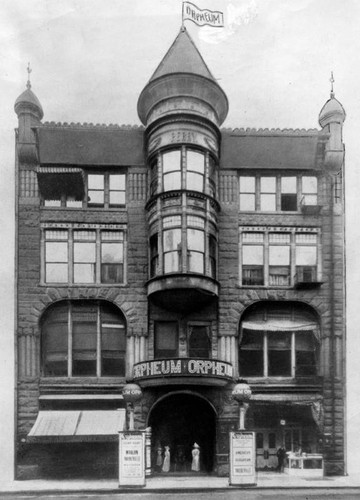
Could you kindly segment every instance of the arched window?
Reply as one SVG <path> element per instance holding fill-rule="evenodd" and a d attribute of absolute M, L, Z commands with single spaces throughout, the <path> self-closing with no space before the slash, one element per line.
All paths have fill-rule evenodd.
<path fill-rule="evenodd" d="M 240 325 L 239 366 L 240 375 L 246 377 L 254 376 L 261 377 L 294 377 L 315 376 L 317 372 L 317 357 L 319 341 L 319 326 L 316 316 L 308 307 L 293 303 L 284 304 L 272 303 L 258 303 L 245 313 Z"/>
<path fill-rule="evenodd" d="M 44 315 L 41 326 L 42 332 L 42 348 L 43 376 L 67 377 L 86 376 L 125 376 L 126 334 L 126 326 L 124 317 L 114 305 L 103 301 L 63 301 L 49 308 Z"/>

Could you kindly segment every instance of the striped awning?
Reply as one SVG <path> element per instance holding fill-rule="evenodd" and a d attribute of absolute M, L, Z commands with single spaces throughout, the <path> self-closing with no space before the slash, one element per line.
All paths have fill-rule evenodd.
<path fill-rule="evenodd" d="M 118 436 L 118 432 L 124 430 L 125 422 L 125 409 L 117 409 L 119 410 L 69 411 L 40 411 L 27 439 L 28 442 L 69 442 L 92 441 L 108 441 L 117 440 Z"/>
<path fill-rule="evenodd" d="M 79 173 L 83 175 L 84 175 L 84 173 L 83 169 L 76 167 L 51 166 L 39 166 L 34 170 L 38 173 L 43 174 L 65 173 L 73 173 L 71 174 Z"/>
<path fill-rule="evenodd" d="M 52 166 L 38 166 L 36 170 L 40 192 L 45 199 L 52 200 L 59 200 L 64 195 L 73 197 L 77 200 L 82 200 L 84 195 L 85 183 L 85 174 L 82 168 L 74 167 Z"/>

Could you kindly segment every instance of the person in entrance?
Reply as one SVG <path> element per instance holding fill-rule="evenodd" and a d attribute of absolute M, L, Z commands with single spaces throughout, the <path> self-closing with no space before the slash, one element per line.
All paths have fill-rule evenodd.
<path fill-rule="evenodd" d="M 195 442 L 193 446 L 192 455 L 192 461 L 191 470 L 195 472 L 201 471 L 200 470 L 200 449 L 199 445 Z"/>
<path fill-rule="evenodd" d="M 170 448 L 169 446 L 165 446 L 164 459 L 162 467 L 162 472 L 169 472 L 170 470 Z"/>
<path fill-rule="evenodd" d="M 277 471 L 280 473 L 284 471 L 284 463 L 286 456 L 286 451 L 283 445 L 279 447 L 278 451 L 277 449 L 277 454 L 278 462 Z"/>

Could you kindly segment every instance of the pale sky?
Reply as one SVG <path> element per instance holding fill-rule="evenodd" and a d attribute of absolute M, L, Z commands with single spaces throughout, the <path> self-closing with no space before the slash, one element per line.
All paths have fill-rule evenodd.
<path fill-rule="evenodd" d="M 3 403 L 0 408 L 0 434 L 1 438 L 0 469 L 5 476 L 11 474 L 11 450 L 13 422 L 13 384 L 14 224 L 14 129 L 17 125 L 17 118 L 13 110 L 14 101 L 25 88 L 28 61 L 32 67 L 31 79 L 32 89 L 41 102 L 44 112 L 44 121 L 140 124 L 136 111 L 138 96 L 177 35 L 181 25 L 181 0 L 2 0 L 0 6 L 0 135 L 1 178 L 0 187 L 0 225 L 2 233 L 0 256 L 0 299 L 2 318 L 0 341 L 0 391 Z M 359 83 L 360 79 L 360 0 L 191 0 L 200 7 L 224 11 L 226 27 L 215 31 L 185 23 L 210 70 L 228 96 L 230 112 L 223 126 L 235 128 L 318 128 L 318 115 L 330 92 L 330 75 L 333 70 L 335 95 L 345 108 L 347 116 L 344 126 L 344 140 L 346 144 L 347 246 L 348 374 L 349 472 L 356 472 L 360 458 L 360 437 L 360 372 L 357 368 L 360 352 L 357 327 L 360 319 L 358 284 L 360 280 L 360 261 L 357 257 L 360 226 L 357 222 L 357 193 L 360 186 L 360 174 L 357 150 L 359 129 L 356 116 L 360 117 Z"/>

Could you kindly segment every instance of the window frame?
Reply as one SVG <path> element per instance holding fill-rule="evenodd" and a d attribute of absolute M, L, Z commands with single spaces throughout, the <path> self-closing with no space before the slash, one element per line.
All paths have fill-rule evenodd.
<path fill-rule="evenodd" d="M 41 227 L 41 266 L 40 285 L 73 286 L 124 286 L 127 282 L 127 232 L 126 225 L 112 224 L 113 225 L 99 224 L 86 224 L 44 223 Z M 94 245 L 95 261 L 91 262 L 94 266 L 94 277 L 93 281 L 76 281 L 75 265 L 76 251 L 76 244 L 81 243 L 81 240 L 76 239 L 77 231 L 92 232 L 94 235 L 94 239 L 90 241 L 84 240 L 86 243 Z M 67 243 L 67 252 L 68 258 L 66 263 L 67 269 L 67 280 L 57 281 L 47 281 L 47 270 L 49 262 L 47 259 L 47 244 L 52 241 L 61 241 Z M 103 265 L 107 263 L 103 259 L 103 243 L 119 243 L 119 248 L 120 262 L 117 263 L 120 268 L 121 282 L 107 281 L 103 281 L 102 274 Z M 67 232 L 67 238 L 61 240 L 47 239 L 47 231 L 52 232 Z M 106 233 L 112 233 L 118 236 L 118 239 L 104 241 L 101 236 Z"/>
<path fill-rule="evenodd" d="M 318 175 L 303 174 L 294 173 L 292 176 L 291 173 L 285 174 L 272 174 L 263 172 L 261 173 L 249 175 L 245 172 L 244 172 L 239 175 L 239 191 L 239 212 L 250 212 L 273 213 L 277 212 L 284 213 L 296 213 L 300 212 L 306 196 L 316 196 L 317 201 L 316 206 L 319 206 L 319 189 L 320 179 Z M 269 196 L 270 194 L 275 196 L 275 210 L 265 210 L 261 208 L 261 200 L 263 196 Z M 316 193 L 308 193 L 303 190 L 303 178 L 311 178 L 316 180 L 316 185 L 317 189 Z M 287 193 L 283 188 L 283 179 L 289 178 L 294 177 L 296 178 L 296 187 L 295 192 Z M 296 210 L 282 209 L 282 205 L 285 203 L 284 196 L 296 196 Z M 268 191 L 262 189 L 262 178 L 275 178 L 275 191 Z M 249 196 L 250 194 L 254 199 L 254 208 L 243 208 L 242 203 L 242 196 Z M 253 179 L 254 189 L 250 191 L 242 187 L 242 179 Z"/>
<path fill-rule="evenodd" d="M 310 331 L 278 331 L 278 332 L 263 330 L 265 331 L 252 331 L 253 335 L 261 337 L 262 349 L 242 349 L 242 342 L 244 338 L 244 332 L 242 333 L 240 342 L 239 343 L 239 376 L 248 378 L 252 377 L 257 378 L 300 378 L 317 376 L 318 370 L 318 346 L 316 346 L 316 339 L 314 333 Z M 271 374 L 271 365 L 269 355 L 269 351 L 276 351 L 276 349 L 269 349 L 269 336 L 274 334 L 283 335 L 290 335 L 290 349 L 283 351 L 288 353 L 289 358 L 288 361 L 290 369 L 288 374 Z M 311 367 L 315 373 L 302 374 L 298 375 L 297 356 L 296 338 L 300 335 L 307 335 L 313 344 L 314 359 Z M 241 371 L 241 359 L 242 361 L 241 349 L 244 352 L 253 351 L 258 353 L 262 353 L 262 373 L 252 374 Z M 308 351 L 300 351 L 304 353 Z"/>
<path fill-rule="evenodd" d="M 89 300 L 89 301 L 78 300 L 70 301 L 62 301 L 56 305 L 52 306 L 52 310 L 47 312 L 41 323 L 41 376 L 47 378 L 69 378 L 74 379 L 87 377 L 96 378 L 116 377 L 123 378 L 126 376 L 126 351 L 127 347 L 126 332 L 127 331 L 125 318 L 121 311 L 116 308 L 113 304 L 102 301 Z M 58 306 L 67 308 L 66 312 L 67 316 L 66 321 L 60 321 L 65 325 L 64 335 L 66 335 L 67 345 L 67 350 L 63 357 L 66 364 L 66 373 L 56 374 L 49 373 L 47 368 L 48 350 L 48 332 L 46 324 L 50 319 L 48 315 L 53 314 L 54 316 L 53 321 L 54 325 Z M 104 330 L 110 326 L 114 329 L 121 330 L 122 337 L 119 341 L 123 348 L 116 351 L 120 354 L 115 358 L 121 361 L 121 373 L 113 373 L 115 374 L 104 373 L 104 353 L 110 350 L 104 348 L 103 343 L 105 333 Z M 92 333 L 94 346 L 93 350 L 96 355 L 83 354 L 81 349 L 75 349 L 76 337 L 81 334 L 76 332 L 76 324 L 82 325 L 82 331 L 88 334 L 89 329 L 83 326 L 88 323 L 94 326 Z M 93 360 L 95 364 L 95 369 L 90 373 L 76 373 L 75 366 L 76 362 Z M 80 312 L 81 316 L 81 307 L 83 307 L 85 316 L 93 307 L 96 320 L 87 322 L 76 321 L 76 314 Z M 118 321 L 106 321 L 106 308 L 112 309 L 111 313 L 117 316 Z"/>
<path fill-rule="evenodd" d="M 86 177 L 86 193 L 85 204 L 86 208 L 93 209 L 114 209 L 123 208 L 126 206 L 127 200 L 126 193 L 127 195 L 127 178 L 126 173 L 112 172 L 106 172 L 106 173 L 97 171 L 91 172 L 88 171 Z M 89 180 L 90 176 L 94 176 L 103 177 L 103 189 L 92 189 L 92 191 L 101 192 L 103 193 L 103 203 L 92 203 L 89 199 Z M 111 178 L 117 176 L 123 178 L 122 182 L 124 185 L 124 189 L 111 189 Z M 113 192 L 123 193 L 124 203 L 111 203 L 110 199 L 112 191 Z"/>
<path fill-rule="evenodd" d="M 313 265 L 311 271 L 314 278 L 313 282 L 321 282 L 322 268 L 321 239 L 321 232 L 320 228 L 282 227 L 268 227 L 240 226 L 239 231 L 239 286 L 244 287 L 290 288 L 295 286 L 298 274 L 302 267 L 308 267 L 297 265 L 297 249 L 303 246 L 311 247 L 316 249 L 316 265 Z M 289 244 L 283 245 L 280 241 L 279 246 L 288 246 L 289 250 L 290 262 L 289 266 L 290 270 L 288 277 L 288 284 L 282 283 L 277 284 L 271 281 L 270 248 L 276 247 L 277 243 L 270 243 L 271 235 L 276 234 L 289 235 Z M 243 264 L 243 248 L 250 245 L 256 246 L 263 245 L 263 283 L 245 283 L 244 278 L 247 264 Z M 263 234 L 263 243 L 249 243 L 244 240 L 244 235 L 249 234 L 256 234 L 258 233 Z M 316 243 L 298 243 L 296 237 L 300 235 L 311 235 L 316 238 Z M 285 263 L 284 266 L 274 266 L 279 268 L 288 267 Z"/>

